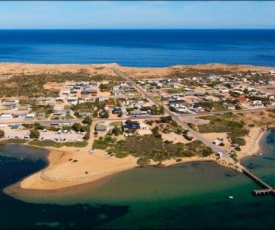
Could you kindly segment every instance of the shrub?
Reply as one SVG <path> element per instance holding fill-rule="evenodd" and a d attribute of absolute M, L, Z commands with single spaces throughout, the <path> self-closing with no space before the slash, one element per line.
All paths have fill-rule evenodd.
<path fill-rule="evenodd" d="M 238 145 L 235 149 L 237 151 L 241 151 L 241 149 Z"/>
<path fill-rule="evenodd" d="M 3 138 L 5 135 L 4 131 L 0 129 L 0 138 Z"/>
<path fill-rule="evenodd" d="M 38 139 L 40 135 L 40 132 L 37 130 L 31 130 L 30 133 L 30 138 L 33 139 Z"/>
<path fill-rule="evenodd" d="M 122 152 L 117 152 L 115 153 L 115 157 L 120 158 L 124 158 L 128 156 L 129 154 L 126 152 L 120 151 Z"/>
<path fill-rule="evenodd" d="M 141 157 L 137 160 L 137 164 L 143 167 L 148 165 L 150 162 L 151 161 L 147 158 L 145 157 Z"/>
<path fill-rule="evenodd" d="M 86 124 L 91 125 L 92 123 L 92 118 L 88 116 L 84 118 L 83 123 Z"/>

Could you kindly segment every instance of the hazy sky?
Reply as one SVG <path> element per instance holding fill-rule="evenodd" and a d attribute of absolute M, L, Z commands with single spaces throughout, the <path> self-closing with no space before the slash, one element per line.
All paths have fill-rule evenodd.
<path fill-rule="evenodd" d="M 0 29 L 18 29 L 69 28 L 102 29 L 109 28 L 113 29 L 122 28 L 127 28 L 131 29 L 140 28 L 275 28 L 275 2 L 269 1 L 228 1 L 163 1 L 85 1 L 69 2 L 53 1 L 47 2 L 43 1 L 37 2 L 32 1 L 20 2 L 7 2 L 0 1 Z"/>

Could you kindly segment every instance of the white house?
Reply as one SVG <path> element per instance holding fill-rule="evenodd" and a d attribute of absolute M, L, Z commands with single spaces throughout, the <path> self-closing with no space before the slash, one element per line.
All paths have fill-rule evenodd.
<path fill-rule="evenodd" d="M 31 119 L 35 118 L 35 115 L 37 114 L 33 113 L 28 113 L 27 115 L 26 113 L 26 118 L 33 118 Z"/>
<path fill-rule="evenodd" d="M 67 102 L 73 105 L 77 105 L 78 101 L 78 98 L 76 97 L 69 97 L 68 99 L 67 97 Z"/>
<path fill-rule="evenodd" d="M 8 113 L 4 113 L 0 115 L 0 118 L 3 119 L 8 119 L 13 118 L 12 114 Z"/>
<path fill-rule="evenodd" d="M 263 105 L 261 100 L 255 100 L 250 103 L 254 106 L 262 106 Z"/>

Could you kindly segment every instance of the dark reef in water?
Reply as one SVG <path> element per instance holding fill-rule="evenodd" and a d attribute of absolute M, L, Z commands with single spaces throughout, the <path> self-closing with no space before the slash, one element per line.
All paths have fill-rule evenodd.
<path fill-rule="evenodd" d="M 84 205 L 86 204 L 68 205 L 36 204 L 26 203 L 12 198 L 3 193 L 3 189 L 7 186 L 17 182 L 23 178 L 36 172 L 42 169 L 47 165 L 47 161 L 45 159 L 33 158 L 25 158 L 22 153 L 22 157 L 14 156 L 8 157 L 8 152 L 14 149 L 15 146 L 9 145 L 1 149 L 0 162 L 0 213 L 0 229 L 50 229 L 54 228 L 73 229 L 93 229 L 121 217 L 129 212 L 129 206 L 125 205 L 121 206 L 116 205 Z M 22 147 L 22 152 L 25 150 Z M 31 151 L 38 151 L 34 149 Z"/>

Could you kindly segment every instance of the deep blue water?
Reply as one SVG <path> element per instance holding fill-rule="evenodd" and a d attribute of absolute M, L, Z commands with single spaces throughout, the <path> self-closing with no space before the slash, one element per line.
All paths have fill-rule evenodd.
<path fill-rule="evenodd" d="M 52 64 L 71 63 L 85 64 L 102 63 L 117 63 L 124 66 L 147 67 L 163 67 L 182 64 L 182 65 L 212 63 L 245 64 L 264 66 L 275 66 L 275 30 L 0 30 L 0 62 L 14 62 Z"/>
<path fill-rule="evenodd" d="M 0 229 L 43 229 L 47 228 L 52 229 L 92 229 L 97 228 L 100 226 L 126 214 L 129 210 L 128 206 L 119 206 L 104 204 L 98 205 L 96 202 L 91 205 L 87 204 L 79 204 L 76 202 L 72 205 L 65 205 L 46 204 L 40 205 L 23 202 L 12 198 L 4 194 L 2 190 L 7 186 L 19 181 L 25 177 L 44 168 L 47 164 L 46 158 L 47 151 L 19 145 L 6 145 L 4 146 L 0 144 Z"/>

